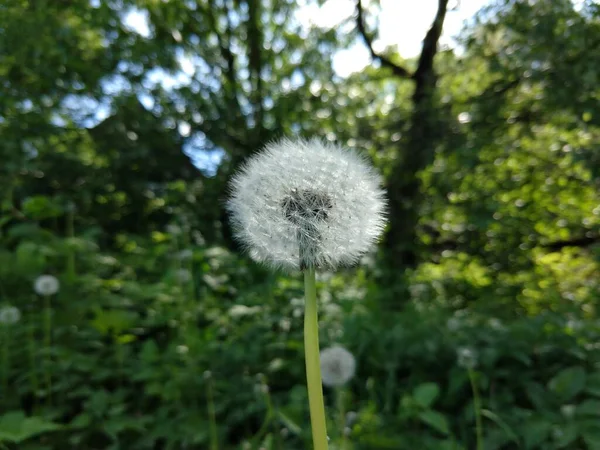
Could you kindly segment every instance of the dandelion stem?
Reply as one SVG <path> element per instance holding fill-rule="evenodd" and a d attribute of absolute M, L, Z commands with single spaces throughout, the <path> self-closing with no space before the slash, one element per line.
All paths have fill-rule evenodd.
<path fill-rule="evenodd" d="M 211 450 L 218 450 L 219 448 L 217 429 L 216 418 L 216 414 L 214 402 L 214 394 L 213 389 L 212 378 L 208 377 L 206 386 L 207 392 L 207 405 L 209 418 L 210 446 Z"/>
<path fill-rule="evenodd" d="M 8 403 L 8 383 L 10 371 L 10 350 L 9 343 L 10 345 L 9 326 L 6 324 L 4 324 L 4 329 L 2 343 L 3 356 L 2 367 L 2 382 L 3 392 L 6 397 L 4 402 Z"/>
<path fill-rule="evenodd" d="M 341 450 L 346 450 L 347 448 L 346 424 L 345 413 L 345 400 L 343 388 L 339 387 L 336 391 L 336 399 L 338 404 L 339 424 L 341 435 Z"/>
<path fill-rule="evenodd" d="M 50 296 L 48 294 L 45 298 L 45 328 L 44 326 L 45 332 L 44 334 L 46 358 L 45 371 L 44 369 L 45 374 L 48 404 L 52 406 L 52 393 L 51 358 L 52 334 L 52 313 Z"/>
<path fill-rule="evenodd" d="M 314 450 L 327 450 L 328 446 L 322 384 L 320 365 L 319 348 L 318 322 L 315 272 L 314 268 L 306 268 L 304 272 L 306 302 L 305 303 L 305 313 L 304 336 L 307 381 L 312 433 Z"/>
<path fill-rule="evenodd" d="M 483 441 L 483 432 L 481 414 L 481 401 L 475 378 L 475 374 L 473 370 L 469 368 L 468 373 L 473 393 L 473 400 L 474 404 L 476 425 L 477 445 L 477 450 L 484 450 Z"/>
<path fill-rule="evenodd" d="M 75 251 L 70 244 L 68 251 L 67 260 L 67 274 L 70 281 L 73 282 L 76 276 L 76 270 Z M 74 238 L 75 235 L 74 230 L 74 226 L 75 214 L 74 210 L 69 210 L 67 213 L 67 236 L 70 238 Z"/>
<path fill-rule="evenodd" d="M 30 375 L 31 387 L 33 398 L 33 407 L 34 413 L 37 409 L 37 397 L 39 388 L 38 383 L 37 375 L 36 352 L 36 344 L 34 323 L 33 316 L 34 313 L 32 311 L 32 318 L 31 322 L 27 326 L 28 332 L 29 346 L 30 368 Z"/>

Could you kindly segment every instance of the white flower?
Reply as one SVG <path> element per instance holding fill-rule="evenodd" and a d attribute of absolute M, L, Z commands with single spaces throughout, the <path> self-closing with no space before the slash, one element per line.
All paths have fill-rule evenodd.
<path fill-rule="evenodd" d="M 44 296 L 50 296 L 56 294 L 59 290 L 60 284 L 57 278 L 51 275 L 41 275 L 35 280 L 34 285 L 34 289 L 37 294 Z"/>
<path fill-rule="evenodd" d="M 324 385 L 333 387 L 343 385 L 349 381 L 354 375 L 356 367 L 356 362 L 354 357 L 349 351 L 342 347 L 337 345 L 325 349 L 321 352 L 320 363 L 322 374 L 322 380 Z"/>
<path fill-rule="evenodd" d="M 350 265 L 357 262 L 379 237 L 385 224 L 384 213 L 385 204 L 384 193 L 379 186 L 380 178 L 372 167 L 359 154 L 316 139 L 292 141 L 285 139 L 266 146 L 264 150 L 251 158 L 232 180 L 232 195 L 228 204 L 236 237 L 246 246 L 252 258 L 279 268 L 290 270 L 307 267 L 334 269 L 339 265 Z"/>
<path fill-rule="evenodd" d="M 244 305 L 240 304 L 238 305 L 234 305 L 228 310 L 229 315 L 233 318 L 238 318 L 242 317 L 256 314 L 261 311 L 261 306 L 255 306 L 251 307 Z"/>
<path fill-rule="evenodd" d="M 279 322 L 279 327 L 282 331 L 286 332 L 290 331 L 291 327 L 291 321 L 287 318 L 281 318 Z"/>
<path fill-rule="evenodd" d="M 6 306 L 1 308 L 0 309 L 0 324 L 11 325 L 16 323 L 21 319 L 21 314 L 18 308 L 11 306 Z"/>
<path fill-rule="evenodd" d="M 188 346 L 184 345 L 177 345 L 176 348 L 176 352 L 181 355 L 187 354 L 189 351 L 189 350 Z"/>
<path fill-rule="evenodd" d="M 474 369 L 477 364 L 477 353 L 473 349 L 466 347 L 462 347 L 457 350 L 457 363 L 459 367 L 466 369 Z"/>

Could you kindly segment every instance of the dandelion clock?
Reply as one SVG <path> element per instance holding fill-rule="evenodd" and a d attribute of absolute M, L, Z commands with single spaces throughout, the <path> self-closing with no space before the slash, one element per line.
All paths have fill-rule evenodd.
<path fill-rule="evenodd" d="M 274 268 L 291 272 L 303 270 L 305 283 L 305 355 L 314 448 L 320 450 L 327 449 L 327 437 L 325 423 L 319 354 L 315 270 L 322 269 L 332 270 L 340 266 L 352 265 L 373 246 L 383 231 L 385 201 L 379 175 L 359 153 L 317 139 L 305 140 L 284 139 L 267 145 L 262 151 L 251 157 L 234 177 L 231 184 L 231 196 L 227 204 L 234 233 L 251 257 Z"/>

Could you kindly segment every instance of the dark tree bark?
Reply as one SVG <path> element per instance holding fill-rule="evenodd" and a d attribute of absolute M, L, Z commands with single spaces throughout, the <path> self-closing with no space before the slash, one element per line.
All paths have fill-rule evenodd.
<path fill-rule="evenodd" d="M 410 79 L 414 84 L 414 91 L 412 96 L 413 110 L 408 135 L 388 182 L 389 210 L 390 225 L 384 243 L 386 265 L 394 275 L 394 279 L 398 281 L 398 270 L 413 267 L 418 263 L 418 246 L 416 240 L 416 228 L 418 220 L 419 208 L 423 200 L 420 181 L 418 177 L 419 173 L 433 162 L 436 146 L 441 138 L 440 131 L 439 109 L 436 94 L 437 75 L 434 68 L 434 59 L 437 53 L 438 43 L 446 16 L 448 0 L 439 0 L 435 18 L 425 37 L 417 68 L 412 74 L 407 70 L 375 52 L 372 47 L 372 39 L 365 30 L 364 15 L 361 0 L 357 0 L 357 28 L 369 49 L 373 59 L 378 60 L 383 68 L 390 69 L 393 75 L 405 79 Z"/>

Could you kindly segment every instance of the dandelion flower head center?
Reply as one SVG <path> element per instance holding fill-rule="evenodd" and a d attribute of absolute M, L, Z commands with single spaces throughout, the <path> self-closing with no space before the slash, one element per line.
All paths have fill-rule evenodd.
<path fill-rule="evenodd" d="M 313 220 L 323 221 L 327 220 L 329 210 L 334 206 L 331 198 L 328 194 L 306 189 L 300 190 L 293 188 L 289 195 L 284 198 L 282 202 L 282 206 L 286 219 L 295 224 L 301 227 L 305 224 Z"/>

